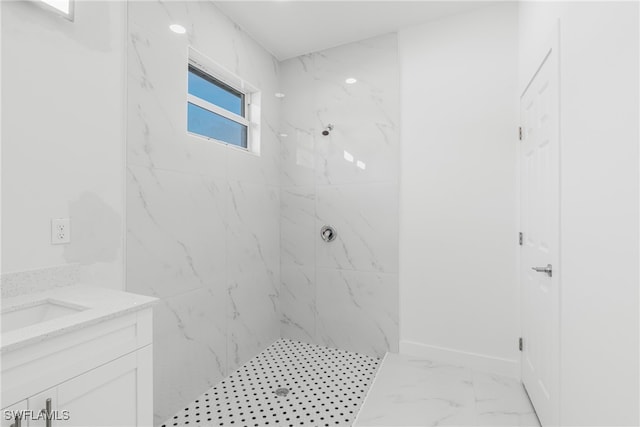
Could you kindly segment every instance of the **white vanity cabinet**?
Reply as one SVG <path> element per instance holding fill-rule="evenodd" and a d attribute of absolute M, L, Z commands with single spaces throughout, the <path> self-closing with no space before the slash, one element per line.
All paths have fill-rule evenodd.
<path fill-rule="evenodd" d="M 105 316 L 108 311 L 102 310 L 97 318 L 78 327 L 67 327 L 65 331 L 6 349 L 2 350 L 2 398 L 3 414 L 2 427 L 9 427 L 15 420 L 6 420 L 5 411 L 26 410 L 26 415 L 21 422 L 21 427 L 32 427 L 153 426 L 153 400 L 152 309 L 148 300 L 136 308 L 137 302 L 120 313 L 114 308 L 112 313 Z M 88 308 L 85 320 L 91 316 Z"/>
<path fill-rule="evenodd" d="M 16 423 L 22 427 L 26 427 L 27 423 L 21 420 L 18 422 L 15 417 L 19 414 L 23 414 L 28 408 L 27 403 L 26 399 L 2 410 L 2 421 L 0 424 L 1 427 L 16 427 Z"/>
<path fill-rule="evenodd" d="M 144 419 L 152 410 L 150 393 L 144 385 L 151 380 L 151 346 L 147 346 L 142 349 L 124 356 L 63 383 L 28 399 L 28 406 L 39 411 L 47 408 L 48 399 L 52 426 L 128 426 L 151 425 L 151 419 Z M 45 420 L 32 420 L 29 426 L 47 426 Z"/>

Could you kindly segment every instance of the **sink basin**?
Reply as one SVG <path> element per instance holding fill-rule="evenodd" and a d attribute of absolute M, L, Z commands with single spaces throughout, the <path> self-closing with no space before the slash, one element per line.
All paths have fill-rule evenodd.
<path fill-rule="evenodd" d="M 78 313 L 88 308 L 55 300 L 48 299 L 35 302 L 26 306 L 7 309 L 2 311 L 1 316 L 1 330 L 3 333 L 55 319 Z"/>

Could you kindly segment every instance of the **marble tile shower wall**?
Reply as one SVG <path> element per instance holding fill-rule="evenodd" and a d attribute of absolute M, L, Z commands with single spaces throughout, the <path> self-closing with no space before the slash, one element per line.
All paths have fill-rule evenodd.
<path fill-rule="evenodd" d="M 154 356 L 155 420 L 158 424 L 276 340 L 279 336 L 278 288 L 280 280 L 279 186 L 280 152 L 276 129 L 279 122 L 280 103 L 273 95 L 278 89 L 278 62 L 228 19 L 210 2 L 166 2 L 128 1 L 128 32 L 127 227 L 127 290 L 161 298 L 161 303 L 155 308 L 154 329 Z M 193 47 L 262 90 L 261 156 L 257 156 L 186 134 L 186 78 L 188 46 Z M 187 27 L 187 35 L 177 35 L 167 28 L 174 22 Z"/>
<path fill-rule="evenodd" d="M 282 131 L 289 136 L 282 138 L 281 193 L 281 279 L 280 300 L 282 337 L 378 356 L 398 349 L 398 219 L 399 105 L 399 67 L 397 53 L 397 38 L 395 34 L 354 43 L 285 61 L 280 66 L 281 89 L 287 95 L 283 102 Z M 320 237 L 320 227 L 326 223 L 338 230 L 338 239 L 326 244 Z M 327 124 L 334 124 L 334 129 L 328 137 L 320 134 Z M 359 79 L 355 85 L 344 84 L 347 76 Z M 364 163 L 364 169 L 357 166 L 358 161 Z"/>

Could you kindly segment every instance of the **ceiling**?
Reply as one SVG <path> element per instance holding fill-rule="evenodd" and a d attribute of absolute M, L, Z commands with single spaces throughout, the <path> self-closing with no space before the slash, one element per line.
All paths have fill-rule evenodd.
<path fill-rule="evenodd" d="M 348 1 L 324 0 L 272 0 L 254 1 L 229 0 L 214 2 L 225 14 L 278 59 L 282 60 L 396 31 L 401 28 L 419 24 L 493 3 L 481 0 L 461 1 L 452 0 L 434 1 L 423 0 L 405 1 L 352 0 Z"/>

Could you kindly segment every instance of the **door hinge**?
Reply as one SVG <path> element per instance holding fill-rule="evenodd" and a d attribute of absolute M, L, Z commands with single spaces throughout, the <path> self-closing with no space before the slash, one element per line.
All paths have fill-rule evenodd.
<path fill-rule="evenodd" d="M 518 235 L 518 241 L 520 246 L 524 245 L 523 244 L 523 232 L 519 232 Z"/>
<path fill-rule="evenodd" d="M 519 345 L 518 343 L 519 351 L 523 351 L 523 339 L 521 336 L 519 339 Z"/>
<path fill-rule="evenodd" d="M 523 137 L 522 127 L 519 127 L 518 130 L 519 140 L 522 141 Z"/>

